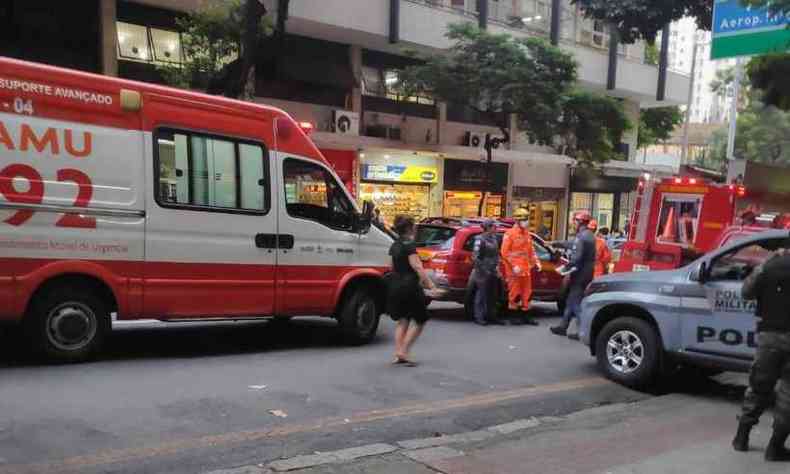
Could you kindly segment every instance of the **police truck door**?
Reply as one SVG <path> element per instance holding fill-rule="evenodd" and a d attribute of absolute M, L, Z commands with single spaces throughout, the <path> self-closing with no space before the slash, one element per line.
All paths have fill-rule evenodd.
<path fill-rule="evenodd" d="M 754 315 L 756 302 L 742 298 L 741 289 L 747 275 L 768 256 L 768 251 L 759 245 L 752 244 L 733 249 L 711 259 L 707 277 L 704 286 L 704 298 L 697 298 L 697 310 L 688 312 L 684 318 L 683 329 L 684 344 L 687 351 L 710 356 L 722 356 L 742 360 L 749 360 L 753 357 L 756 341 L 755 331 L 756 319 Z M 690 299 L 684 298 L 684 309 L 690 309 Z"/>

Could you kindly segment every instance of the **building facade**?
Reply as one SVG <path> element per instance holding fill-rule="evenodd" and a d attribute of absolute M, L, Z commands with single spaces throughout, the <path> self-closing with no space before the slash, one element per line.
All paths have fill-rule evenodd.
<path fill-rule="evenodd" d="M 460 105 L 435 102 L 431 97 L 400 97 L 394 90 L 398 70 L 411 63 L 404 51 L 411 49 L 429 54 L 450 46 L 444 35 L 448 24 L 465 21 L 481 24 L 490 31 L 520 37 L 546 37 L 550 36 L 551 0 L 291 0 L 286 25 L 287 32 L 274 74 L 257 76 L 255 100 L 283 108 L 299 121 L 309 122 L 314 128 L 313 139 L 333 164 L 341 178 L 358 198 L 373 200 L 387 219 L 402 211 L 419 216 L 440 215 L 466 217 L 477 214 L 480 198 L 485 197 L 484 214 L 492 216 L 508 216 L 515 207 L 527 206 L 534 210 L 536 227 L 550 228 L 552 239 L 565 235 L 568 210 L 582 206 L 584 199 L 574 199 L 573 160 L 557 155 L 553 149 L 531 145 L 512 119 L 510 128 L 511 144 L 494 151 L 493 188 L 483 190 L 480 137 L 502 133 L 488 121 Z M 41 0 L 7 0 L 0 8 L 0 21 L 15 27 L 0 33 L 0 54 L 144 81 L 162 81 L 157 65 L 185 62 L 176 17 L 202 7 L 214 0 L 80 0 L 78 9 L 72 3 Z M 619 97 L 634 124 L 642 108 L 685 103 L 690 77 L 671 70 L 667 73 L 663 100 L 658 100 L 659 68 L 644 61 L 644 45 L 618 45 L 614 68 L 610 67 L 610 38 L 604 24 L 586 19 L 570 0 L 562 0 L 558 45 L 577 58 L 580 87 Z M 636 158 L 636 128 L 626 135 L 623 148 L 629 160 L 605 165 L 593 193 L 626 193 L 621 179 L 630 179 L 635 190 L 637 178 L 647 170 Z M 612 225 L 617 224 L 629 203 L 598 204 L 609 198 L 590 198 L 590 209 Z M 263 2 L 272 15 L 278 15 L 276 0 Z M 256 69 L 266 72 L 266 64 Z"/>

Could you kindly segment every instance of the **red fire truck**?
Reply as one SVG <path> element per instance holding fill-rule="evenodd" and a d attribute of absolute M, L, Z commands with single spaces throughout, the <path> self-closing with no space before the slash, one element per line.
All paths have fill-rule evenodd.
<path fill-rule="evenodd" d="M 765 226 L 759 226 L 756 219 L 744 219 L 736 224 L 737 198 L 745 196 L 746 190 L 743 186 L 734 184 L 717 184 L 694 178 L 670 178 L 657 181 L 646 179 L 639 181 L 635 206 L 628 231 L 628 239 L 624 245 L 621 257 L 615 267 L 616 272 L 663 270 L 678 268 L 736 236 L 765 230 Z"/>

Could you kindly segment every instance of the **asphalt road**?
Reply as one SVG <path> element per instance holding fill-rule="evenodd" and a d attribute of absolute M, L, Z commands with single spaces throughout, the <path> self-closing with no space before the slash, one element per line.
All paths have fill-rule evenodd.
<path fill-rule="evenodd" d="M 464 320 L 459 306 L 445 305 L 437 309 L 413 355 L 422 363 L 416 368 L 390 366 L 394 323 L 384 318 L 376 341 L 363 347 L 346 347 L 338 343 L 330 320 L 306 319 L 284 324 L 265 322 L 196 324 L 186 323 L 146 323 L 118 324 L 103 355 L 98 361 L 76 365 L 43 366 L 19 356 L 19 339 L 12 333 L 0 338 L 0 472 L 156 472 L 191 473 L 268 461 L 297 454 L 471 430 L 530 416 L 559 415 L 603 404 L 640 400 L 652 395 L 635 392 L 602 380 L 588 351 L 582 344 L 548 334 L 548 326 L 557 320 L 552 305 L 540 307 L 541 326 L 479 327 Z"/>

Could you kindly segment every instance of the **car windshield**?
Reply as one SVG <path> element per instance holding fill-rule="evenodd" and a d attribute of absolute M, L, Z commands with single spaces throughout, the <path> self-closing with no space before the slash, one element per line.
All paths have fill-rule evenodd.
<path fill-rule="evenodd" d="M 443 244 L 450 239 L 456 234 L 457 230 L 449 227 L 425 225 L 418 225 L 415 240 L 417 245 L 422 247 L 429 246 L 434 246 Z"/>

